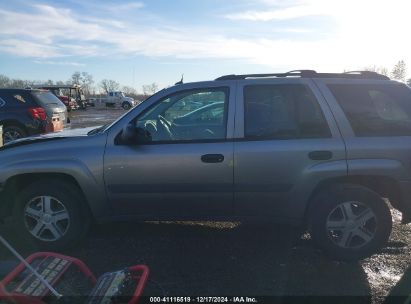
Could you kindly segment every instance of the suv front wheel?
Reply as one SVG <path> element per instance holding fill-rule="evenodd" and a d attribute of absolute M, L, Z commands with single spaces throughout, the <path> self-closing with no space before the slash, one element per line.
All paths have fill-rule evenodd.
<path fill-rule="evenodd" d="M 378 194 L 363 186 L 347 184 L 342 184 L 333 186 L 315 196 L 310 214 L 310 226 L 312 238 L 325 252 L 333 258 L 345 260 L 357 260 L 372 255 L 384 246 L 388 242 L 392 227 L 392 219 L 390 211 L 387 205 L 384 201 Z"/>
<path fill-rule="evenodd" d="M 40 248 L 48 250 L 58 250 L 72 246 L 86 234 L 89 226 L 89 217 L 84 204 L 84 200 L 79 193 L 79 189 L 71 184 L 63 181 L 43 180 L 31 184 L 18 194 L 16 207 L 14 213 L 18 227 L 25 236 L 37 244 Z"/>

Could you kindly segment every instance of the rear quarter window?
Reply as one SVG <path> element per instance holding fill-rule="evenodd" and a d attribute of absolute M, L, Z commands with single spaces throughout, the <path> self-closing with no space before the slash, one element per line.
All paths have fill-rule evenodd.
<path fill-rule="evenodd" d="M 37 92 L 32 92 L 32 94 L 37 101 L 40 105 L 62 105 L 61 101 L 52 93 L 48 91 L 39 91 Z"/>
<path fill-rule="evenodd" d="M 25 92 L 9 92 L 5 93 L 1 93 L 0 98 L 0 109 L 5 110 L 9 108 L 15 108 L 32 106 L 35 104 L 30 96 Z"/>
<path fill-rule="evenodd" d="M 327 85 L 344 112 L 356 136 L 360 137 L 397 136 L 411 136 L 411 89 L 404 85 L 395 83 L 391 84 L 374 84 L 370 85 L 358 84 L 339 84 Z"/>

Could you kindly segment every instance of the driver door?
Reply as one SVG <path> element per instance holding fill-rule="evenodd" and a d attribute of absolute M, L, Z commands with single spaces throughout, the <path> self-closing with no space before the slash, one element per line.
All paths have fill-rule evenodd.
<path fill-rule="evenodd" d="M 234 96 L 230 87 L 209 88 L 182 90 L 160 99 L 142 112 L 129 122 L 132 126 L 149 134 L 147 141 L 132 144 L 122 143 L 118 135 L 113 142 L 108 141 L 104 161 L 104 173 L 108 197 L 114 213 L 123 216 L 138 216 L 146 218 L 182 218 L 199 218 L 231 215 L 233 210 L 233 143 L 228 139 L 232 136 L 234 121 Z M 174 123 L 189 113 L 219 102 L 224 113 L 219 125 L 213 120 L 212 126 L 203 121 L 195 122 L 191 121 L 185 125 Z"/>

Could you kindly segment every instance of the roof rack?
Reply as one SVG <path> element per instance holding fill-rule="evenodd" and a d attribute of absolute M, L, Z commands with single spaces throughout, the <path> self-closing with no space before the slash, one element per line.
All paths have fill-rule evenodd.
<path fill-rule="evenodd" d="M 286 78 L 290 77 L 309 78 L 341 78 L 352 79 L 350 78 L 359 79 L 366 79 L 385 80 L 389 80 L 390 78 L 384 75 L 371 71 L 350 71 L 342 73 L 318 73 L 313 70 L 295 70 L 284 73 L 262 74 L 248 74 L 236 75 L 234 74 L 222 76 L 216 79 L 216 81 L 227 80 L 242 80 L 250 78 Z"/>

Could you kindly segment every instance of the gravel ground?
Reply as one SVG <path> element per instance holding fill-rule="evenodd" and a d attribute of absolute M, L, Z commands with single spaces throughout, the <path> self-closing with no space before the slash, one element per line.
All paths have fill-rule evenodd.
<path fill-rule="evenodd" d="M 281 303 L 307 302 L 314 303 L 324 302 L 337 303 L 383 303 L 390 292 L 401 295 L 411 294 L 411 274 L 410 239 L 411 225 L 400 225 L 400 214 L 393 209 L 394 227 L 389 244 L 382 252 L 360 262 L 348 263 L 329 260 L 314 246 L 308 234 L 303 234 L 297 229 L 284 226 L 268 226 L 234 223 L 203 222 L 199 223 L 185 222 L 118 223 L 93 226 L 90 234 L 82 244 L 64 253 L 81 259 L 98 275 L 130 265 L 143 263 L 148 265 L 151 271 L 150 278 L 144 294 L 148 296 L 231 296 L 304 296 L 304 298 L 282 298 Z M 90 109 L 71 113 L 72 125 L 82 127 L 105 124 L 125 112 L 121 110 Z M 15 233 L 11 223 L 0 228 L 0 233 L 4 233 L 8 238 L 25 256 L 36 251 Z M 0 274 L 10 268 L 14 260 L 0 245 Z"/>
<path fill-rule="evenodd" d="M 104 125 L 113 121 L 120 116 L 126 112 L 120 108 L 112 109 L 114 108 L 96 107 L 90 107 L 85 111 L 81 110 L 73 111 L 69 112 L 69 117 L 71 121 L 70 127 L 73 129 L 93 126 L 97 126 Z"/>

